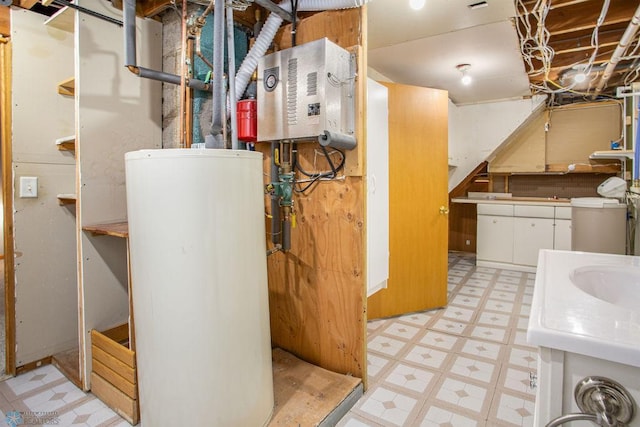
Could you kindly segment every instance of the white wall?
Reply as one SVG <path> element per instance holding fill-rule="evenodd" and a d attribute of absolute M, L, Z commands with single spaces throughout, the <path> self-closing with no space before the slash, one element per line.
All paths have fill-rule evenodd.
<path fill-rule="evenodd" d="M 449 191 L 459 184 L 473 169 L 490 156 L 496 148 L 530 116 L 532 112 L 542 105 L 547 97 L 543 96 L 535 96 L 530 99 L 500 101 L 487 103 L 458 106 L 449 101 Z"/>

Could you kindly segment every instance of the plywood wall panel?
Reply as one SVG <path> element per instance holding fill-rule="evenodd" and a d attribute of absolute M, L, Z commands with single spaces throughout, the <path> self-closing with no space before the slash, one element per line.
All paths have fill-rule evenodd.
<path fill-rule="evenodd" d="M 0 35 L 5 36 L 9 36 L 10 34 L 10 11 L 9 7 L 0 7 Z"/>
<path fill-rule="evenodd" d="M 356 110 L 358 149 L 348 153 L 348 177 L 343 181 L 323 182 L 305 195 L 294 195 L 297 227 L 292 230 L 292 250 L 288 253 L 277 253 L 268 257 L 271 332 L 273 345 L 284 349 L 307 361 L 335 372 L 350 374 L 360 378 L 366 378 L 366 290 L 364 272 L 364 191 L 362 154 L 365 147 L 363 124 L 364 86 L 359 80 L 366 82 L 366 69 L 358 75 L 357 95 L 358 105 Z M 345 48 L 353 48 L 360 56 L 360 61 L 364 61 L 362 33 L 364 8 L 339 11 L 320 12 L 302 20 L 298 28 L 297 44 L 326 37 Z M 298 144 L 300 163 L 309 171 L 327 169 L 326 162 L 316 152 L 318 143 Z M 290 26 L 284 26 L 275 41 L 282 49 L 290 46 Z M 269 144 L 257 144 L 257 149 L 265 153 L 265 171 L 268 175 L 271 156 Z M 271 206 L 267 198 L 267 212 Z M 267 220 L 267 231 L 271 223 Z"/>
<path fill-rule="evenodd" d="M 60 193 L 75 193 L 75 168 L 72 154 L 57 151 L 55 144 L 56 138 L 74 133 L 73 98 L 67 99 L 58 94 L 56 88 L 57 82 L 73 75 L 73 39 L 65 32 L 44 27 L 46 17 L 23 9 L 12 9 L 13 32 L 12 37 L 13 50 L 12 85 L 12 122 L 8 128 L 13 131 L 3 136 L 3 144 L 11 142 L 13 154 L 9 174 L 13 172 L 14 180 L 8 184 L 15 190 L 9 196 L 13 198 L 13 233 L 15 248 L 15 276 L 16 360 L 18 367 L 58 352 L 77 346 L 78 327 L 76 273 L 75 206 L 59 206 L 56 195 Z M 38 177 L 38 198 L 20 198 L 18 189 L 20 176 Z"/>
<path fill-rule="evenodd" d="M 593 151 L 609 150 L 611 141 L 618 141 L 622 136 L 622 113 L 621 104 L 617 102 L 589 104 L 581 106 L 570 106 L 551 110 L 549 117 L 549 131 L 547 132 L 546 159 L 546 164 L 563 163 L 589 163 L 589 156 Z"/>
<path fill-rule="evenodd" d="M 490 173 L 527 172 L 544 172 L 546 163 L 545 152 L 545 132 L 546 114 L 540 113 L 527 122 L 510 136 L 496 152 L 495 157 L 490 160 L 488 169 Z"/>

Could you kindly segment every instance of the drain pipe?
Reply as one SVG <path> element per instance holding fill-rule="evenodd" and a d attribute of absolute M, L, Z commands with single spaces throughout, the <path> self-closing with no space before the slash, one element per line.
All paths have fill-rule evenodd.
<path fill-rule="evenodd" d="M 596 88 L 593 97 L 594 98 L 602 91 L 611 77 L 614 71 L 616 66 L 628 48 L 640 26 L 640 4 L 628 25 L 610 59 Z"/>
<path fill-rule="evenodd" d="M 141 67 L 137 65 L 136 56 L 136 24 L 135 22 L 136 0 L 124 0 L 123 7 L 123 19 L 125 51 L 125 66 L 133 73 L 142 78 L 146 78 L 172 84 L 181 85 L 181 76 L 173 74 Z M 211 91 L 210 85 L 203 81 L 196 79 L 185 79 L 188 87 L 203 91 Z"/>
<path fill-rule="evenodd" d="M 225 92 L 223 83 L 224 65 L 224 56 L 225 8 L 224 1 L 217 0 L 214 6 L 213 47 L 213 70 L 212 85 L 213 87 L 212 122 L 210 130 L 210 137 L 205 139 L 205 148 L 224 148 L 225 144 L 223 136 L 223 115 L 225 112 Z"/>
<path fill-rule="evenodd" d="M 245 58 L 238 71 L 235 78 L 236 94 L 236 101 L 240 100 L 246 89 L 252 75 L 257 67 L 259 59 L 264 56 L 267 50 L 271 44 L 283 20 L 284 19 L 275 13 L 271 13 L 264 24 L 260 33 L 256 39 L 254 44 Z M 367 3 L 370 0 L 301 0 L 297 8 L 297 12 L 345 9 L 360 7 Z M 289 0 L 284 0 L 279 6 L 287 12 L 291 11 L 291 5 Z"/>
<path fill-rule="evenodd" d="M 230 2 L 226 9 L 227 27 L 227 40 L 228 62 L 228 73 L 231 77 L 235 72 L 235 54 L 234 27 L 233 8 Z M 231 148 L 235 150 L 239 149 L 237 130 L 237 119 L 236 102 L 231 101 L 229 106 L 231 136 Z M 236 99 L 235 92 L 235 78 L 229 78 L 229 99 L 232 100 Z M 224 96 L 225 103 L 227 98 Z"/>

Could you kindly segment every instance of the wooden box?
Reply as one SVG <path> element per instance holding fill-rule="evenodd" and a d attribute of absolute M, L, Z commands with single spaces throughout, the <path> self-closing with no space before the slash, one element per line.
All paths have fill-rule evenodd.
<path fill-rule="evenodd" d="M 92 358 L 91 391 L 108 406 L 133 425 L 139 423 L 139 411 L 137 375 L 135 352 L 129 349 L 129 326 L 125 324 L 103 332 L 92 330 L 91 334 L 92 342 Z"/>

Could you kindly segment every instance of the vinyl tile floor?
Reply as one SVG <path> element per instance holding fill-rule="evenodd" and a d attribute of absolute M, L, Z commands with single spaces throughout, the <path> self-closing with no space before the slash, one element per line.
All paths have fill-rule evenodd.
<path fill-rule="evenodd" d="M 338 427 L 414 426 L 418 427 L 517 426 L 532 426 L 536 392 L 530 385 L 530 375 L 536 374 L 538 350 L 526 344 L 526 331 L 533 292 L 535 274 L 490 268 L 476 267 L 474 254 L 449 252 L 448 294 L 449 303 L 446 308 L 368 322 L 368 390 L 343 419 L 338 423 Z"/>
<path fill-rule="evenodd" d="M 339 423 L 339 427 L 362 427 L 403 426 L 411 427 L 532 426 L 536 391 L 530 387 L 530 374 L 536 373 L 537 351 L 526 343 L 526 330 L 533 291 L 534 274 L 488 268 L 476 267 L 474 254 L 453 253 L 449 253 L 449 270 L 448 281 L 449 303 L 446 308 L 368 322 L 368 364 L 369 388 L 365 394 Z M 48 365 L 0 383 L 0 426 L 38 425 L 124 427 L 130 425 L 90 393 L 84 393 L 67 380 L 55 367 Z"/>

